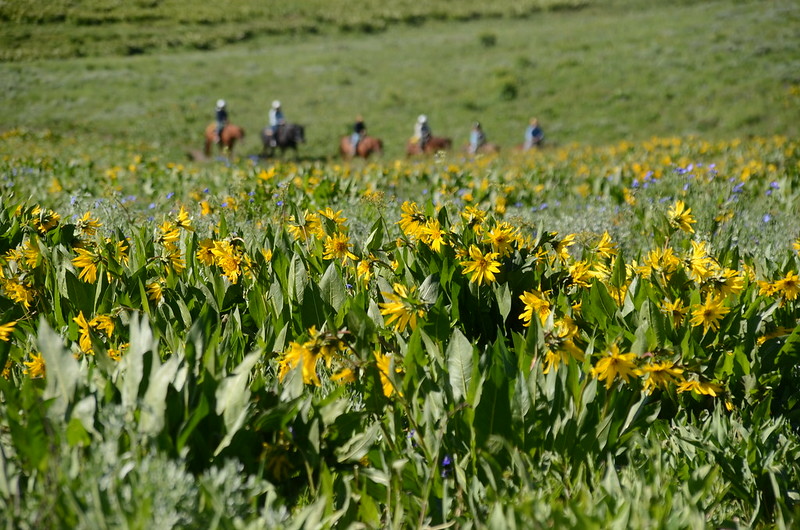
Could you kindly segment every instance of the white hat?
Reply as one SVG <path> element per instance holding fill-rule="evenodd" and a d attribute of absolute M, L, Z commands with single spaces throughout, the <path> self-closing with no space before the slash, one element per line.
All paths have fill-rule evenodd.
<path fill-rule="evenodd" d="M 427 116 L 423 114 L 420 114 L 418 118 L 418 123 L 423 123 L 427 122 Z"/>
<path fill-rule="evenodd" d="M 280 101 L 276 100 L 275 99 L 272 103 L 272 108 L 275 109 L 280 108 L 281 105 Z"/>
<path fill-rule="evenodd" d="M 220 109 L 225 107 L 226 105 L 226 104 L 225 100 L 221 99 L 219 99 L 216 104 L 217 108 L 219 108 Z"/>

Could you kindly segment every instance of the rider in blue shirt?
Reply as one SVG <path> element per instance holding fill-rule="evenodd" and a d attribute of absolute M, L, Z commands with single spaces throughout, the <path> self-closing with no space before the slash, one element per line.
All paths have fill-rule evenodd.
<path fill-rule="evenodd" d="M 538 122 L 537 118 L 531 118 L 529 125 L 526 129 L 525 134 L 525 142 L 523 146 L 523 150 L 528 150 L 535 146 L 537 147 L 541 147 L 544 141 L 544 134 Z"/>
<path fill-rule="evenodd" d="M 357 149 L 358 145 L 361 140 L 365 135 L 366 131 L 366 126 L 363 118 L 361 115 L 357 115 L 353 128 L 353 132 L 351 135 L 351 143 L 353 155 L 357 155 Z"/>

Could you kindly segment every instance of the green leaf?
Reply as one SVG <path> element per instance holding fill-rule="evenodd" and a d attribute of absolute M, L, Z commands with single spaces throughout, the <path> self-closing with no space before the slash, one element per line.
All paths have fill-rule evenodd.
<path fill-rule="evenodd" d="M 43 396 L 45 400 L 52 399 L 53 402 L 48 412 L 54 418 L 63 417 L 73 399 L 80 375 L 79 363 L 70 352 L 63 347 L 63 339 L 54 331 L 50 327 L 42 316 L 39 323 L 38 340 L 38 346 L 44 360 L 46 368 L 46 386 Z"/>
<path fill-rule="evenodd" d="M 146 434 L 156 435 L 164 428 L 164 418 L 167 406 L 166 401 L 168 386 L 173 380 L 182 360 L 177 356 L 173 356 L 165 363 L 159 366 L 157 356 L 154 356 L 148 386 L 141 404 L 141 412 L 139 424 L 139 431 Z"/>
<path fill-rule="evenodd" d="M 658 346 L 663 347 L 666 343 L 666 332 L 667 328 L 666 321 L 666 316 L 662 313 L 657 305 L 651 301 L 647 300 L 648 317 L 650 329 L 653 333 Z"/>
<path fill-rule="evenodd" d="M 67 443 L 73 447 L 77 445 L 84 447 L 90 444 L 91 440 L 87 432 L 80 421 L 76 418 L 72 418 L 69 422 L 66 429 L 66 435 Z"/>
<path fill-rule="evenodd" d="M 494 292 L 498 305 L 498 309 L 502 318 L 503 322 L 505 322 L 510 312 L 512 303 L 511 293 L 507 282 L 494 287 Z"/>
<path fill-rule="evenodd" d="M 419 289 L 420 300 L 428 304 L 435 304 L 439 295 L 439 288 L 440 286 L 437 275 L 433 274 L 425 278 Z"/>
<path fill-rule="evenodd" d="M 222 450 L 229 445 L 237 431 L 243 426 L 249 410 L 249 398 L 251 393 L 249 389 L 248 382 L 252 368 L 261 356 L 260 352 L 253 352 L 247 356 L 234 370 L 232 375 L 224 379 L 220 384 L 215 393 L 216 403 L 216 414 L 223 416 L 226 432 L 225 436 L 216 449 L 214 455 L 219 455 Z"/>
<path fill-rule="evenodd" d="M 470 381 L 472 376 L 473 352 L 473 346 L 457 327 L 453 333 L 446 351 L 447 365 L 450 386 L 452 391 L 454 401 L 459 402 L 467 397 L 470 385 Z"/>
<path fill-rule="evenodd" d="M 621 254 L 618 254 L 615 260 L 611 278 L 611 284 L 615 287 L 620 288 L 625 285 L 627 279 L 626 274 L 626 265 L 624 259 Z"/>
<path fill-rule="evenodd" d="M 120 363 L 121 381 L 117 383 L 120 388 L 122 406 L 127 409 L 133 409 L 137 404 L 140 385 L 144 374 L 144 354 L 149 351 L 157 351 L 157 343 L 154 339 L 146 316 L 140 321 L 138 315 L 134 314 L 131 319 L 130 326 L 130 344 L 128 352 L 124 355 Z"/>
<path fill-rule="evenodd" d="M 342 446 L 336 448 L 335 453 L 339 462 L 356 462 L 365 456 L 376 440 L 381 429 L 380 422 L 374 422 L 365 432 L 357 434 Z"/>
<path fill-rule="evenodd" d="M 607 291 L 604 285 L 594 280 L 589 290 L 589 303 L 584 303 L 582 307 L 585 317 L 594 321 L 602 327 L 606 327 L 608 320 L 616 313 L 617 309 L 616 304 Z"/>
<path fill-rule="evenodd" d="M 319 283 L 320 296 L 323 300 L 332 306 L 334 310 L 338 312 L 347 297 L 346 287 L 342 276 L 337 267 L 335 262 L 330 263 Z"/>
<path fill-rule="evenodd" d="M 191 408 L 191 414 L 181 428 L 180 433 L 176 441 L 176 449 L 180 452 L 186 445 L 192 433 L 203 419 L 209 414 L 210 408 L 205 394 L 200 394 L 199 402 Z"/>
<path fill-rule="evenodd" d="M 300 304 L 302 304 L 306 287 L 309 282 L 308 275 L 300 254 L 294 254 L 291 263 L 291 268 L 292 272 L 289 276 L 289 294 Z"/>
<path fill-rule="evenodd" d="M 247 298 L 248 302 L 248 309 L 253 319 L 257 326 L 262 327 L 266 324 L 267 318 L 266 302 L 260 285 L 256 284 L 252 286 Z"/>

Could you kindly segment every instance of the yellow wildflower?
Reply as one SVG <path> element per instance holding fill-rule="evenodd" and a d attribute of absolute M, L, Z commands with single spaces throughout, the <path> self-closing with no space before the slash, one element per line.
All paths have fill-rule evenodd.
<path fill-rule="evenodd" d="M 610 388 L 616 378 L 618 377 L 627 383 L 630 376 L 639 376 L 641 372 L 633 361 L 636 357 L 636 354 L 632 353 L 621 354 L 617 345 L 613 344 L 607 355 L 600 359 L 592 370 L 590 375 L 606 381 L 606 388 Z"/>
<path fill-rule="evenodd" d="M 34 292 L 30 286 L 15 279 L 9 279 L 2 283 L 9 297 L 15 302 L 20 303 L 27 309 L 29 308 L 34 299 Z"/>
<path fill-rule="evenodd" d="M 146 290 L 148 294 L 148 299 L 157 303 L 161 301 L 163 297 L 163 279 L 159 279 L 159 280 L 151 283 L 146 286 Z"/>
<path fill-rule="evenodd" d="M 242 260 L 242 256 L 229 241 L 215 241 L 213 248 L 209 251 L 214 255 L 215 264 L 223 270 L 223 274 L 234 284 L 236 284 L 241 273 L 240 265 Z"/>
<path fill-rule="evenodd" d="M 617 254 L 616 244 L 612 240 L 610 236 L 607 231 L 602 234 L 600 239 L 596 245 L 594 249 L 597 254 L 601 257 L 609 259 Z"/>
<path fill-rule="evenodd" d="M 675 328 L 681 327 L 688 308 L 684 306 L 683 302 L 680 298 L 670 303 L 665 297 L 661 304 L 661 311 L 672 319 L 673 324 Z"/>
<path fill-rule="evenodd" d="M 392 356 L 384 355 L 376 351 L 374 354 L 376 359 L 382 385 L 383 392 L 386 397 L 390 397 L 396 390 L 389 377 Z M 401 369 L 396 367 L 395 368 L 395 373 L 401 373 Z"/>
<path fill-rule="evenodd" d="M 207 238 L 199 241 L 199 248 L 195 254 L 197 259 L 202 263 L 208 266 L 213 265 L 215 261 L 215 257 L 211 249 L 214 247 L 214 240 Z"/>
<path fill-rule="evenodd" d="M 483 242 L 491 244 L 493 249 L 500 257 L 504 257 L 510 254 L 513 249 L 513 245 L 517 243 L 519 238 L 516 229 L 507 222 L 500 222 L 491 229 L 485 236 Z"/>
<path fill-rule="evenodd" d="M 328 237 L 325 243 L 325 251 L 323 255 L 323 259 L 330 260 L 341 259 L 344 264 L 346 264 L 348 259 L 355 260 L 359 258 L 350 251 L 350 243 L 349 236 L 340 232 L 331 237 Z"/>
<path fill-rule="evenodd" d="M 179 228 L 189 231 L 193 231 L 191 224 L 192 222 L 186 209 L 182 205 L 181 207 L 175 221 L 175 225 Z"/>
<path fill-rule="evenodd" d="M 471 245 L 469 251 L 469 256 L 472 260 L 466 260 L 462 262 L 464 269 L 463 273 L 470 276 L 470 282 L 474 282 L 480 285 L 485 282 L 488 283 L 496 281 L 495 274 L 500 272 L 500 263 L 495 259 L 500 255 L 496 252 L 489 252 L 482 254 L 480 249 L 475 245 Z"/>
<path fill-rule="evenodd" d="M 75 252 L 79 255 L 72 259 L 72 264 L 76 267 L 80 268 L 79 279 L 92 284 L 96 282 L 97 276 L 97 266 L 101 261 L 101 257 L 93 251 L 81 248 L 75 248 Z"/>
<path fill-rule="evenodd" d="M 427 219 L 419 209 L 416 203 L 405 201 L 401 206 L 401 217 L 397 224 L 399 224 L 401 229 L 406 236 L 416 239 L 421 239 L 422 235 L 422 228 L 426 225 Z"/>
<path fill-rule="evenodd" d="M 678 385 L 678 392 L 694 392 L 703 395 L 709 395 L 713 397 L 717 397 L 717 394 L 722 392 L 723 388 L 721 385 L 709 382 L 703 382 L 695 380 L 690 381 L 684 381 Z"/>
<path fill-rule="evenodd" d="M 76 225 L 77 229 L 83 234 L 89 236 L 94 235 L 99 227 L 103 225 L 97 219 L 92 217 L 92 213 L 88 211 L 77 221 Z"/>
<path fill-rule="evenodd" d="M 694 230 L 691 224 L 697 223 L 691 214 L 691 209 L 686 207 L 682 200 L 678 200 L 667 212 L 668 219 L 671 226 L 688 233 L 694 233 Z"/>
<path fill-rule="evenodd" d="M 800 291 L 800 276 L 798 276 L 797 272 L 789 271 L 785 277 L 775 282 L 774 285 L 775 292 L 780 292 L 785 300 L 796 300 Z"/>
<path fill-rule="evenodd" d="M 550 304 L 547 300 L 544 294 L 537 290 L 529 290 L 518 297 L 525 305 L 525 309 L 519 317 L 523 322 L 525 327 L 529 327 L 534 313 L 537 314 L 542 324 L 544 324 L 549 316 L 551 311 Z"/>
<path fill-rule="evenodd" d="M 316 372 L 316 366 L 318 358 L 307 346 L 308 343 L 302 345 L 296 342 L 291 342 L 289 348 L 278 362 L 278 366 L 279 370 L 278 375 L 281 383 L 289 372 L 297 366 L 301 366 L 303 380 L 304 384 L 313 384 L 320 387 L 320 381 Z"/>
<path fill-rule="evenodd" d="M 675 367 L 673 362 L 669 361 L 646 365 L 642 369 L 643 374 L 649 375 L 644 382 L 644 388 L 647 393 L 651 393 L 656 388 L 667 388 L 668 385 L 682 379 L 683 369 Z"/>
<path fill-rule="evenodd" d="M 395 283 L 393 287 L 394 293 L 381 293 L 391 301 L 378 304 L 381 308 L 381 314 L 385 316 L 390 315 L 385 323 L 388 327 L 394 321 L 396 330 L 400 332 L 404 331 L 409 324 L 412 330 L 416 329 L 417 322 L 417 318 L 425 315 L 425 310 L 423 304 L 419 301 L 415 295 L 416 287 L 413 285 L 409 291 L 403 284 Z"/>
<path fill-rule="evenodd" d="M 447 245 L 444 239 L 445 233 L 441 228 L 439 221 L 435 219 L 429 219 L 426 223 L 420 230 L 421 240 L 435 252 L 440 252 L 443 245 Z"/>
<path fill-rule="evenodd" d="M 730 309 L 724 306 L 724 299 L 713 295 L 709 294 L 706 299 L 705 303 L 694 307 L 692 313 L 692 317 L 690 321 L 691 325 L 695 327 L 702 325 L 704 329 L 704 335 L 710 329 L 715 332 L 719 327 L 719 322 L 726 314 L 730 312 Z"/>
<path fill-rule="evenodd" d="M 45 377 L 46 373 L 45 361 L 44 360 L 41 353 L 30 353 L 30 360 L 22 363 L 27 367 L 24 372 L 24 373 L 29 375 L 32 379 Z"/>
<path fill-rule="evenodd" d="M 18 321 L 12 321 L 5 324 L 0 325 L 0 340 L 7 342 L 10 340 L 10 337 Z"/>
<path fill-rule="evenodd" d="M 74 322 L 78 324 L 80 332 L 79 345 L 82 352 L 87 354 L 89 353 L 93 353 L 90 331 L 90 326 L 81 310 L 78 316 L 72 319 Z"/>

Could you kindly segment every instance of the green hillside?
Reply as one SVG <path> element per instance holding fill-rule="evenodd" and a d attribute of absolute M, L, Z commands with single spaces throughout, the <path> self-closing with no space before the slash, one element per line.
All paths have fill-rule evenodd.
<path fill-rule="evenodd" d="M 501 2 L 494 4 L 505 13 L 525 12 L 525 17 L 485 17 L 467 21 L 431 20 L 414 25 L 399 24 L 377 33 L 331 31 L 298 33 L 289 31 L 291 16 L 266 18 L 281 21 L 284 35 L 253 36 L 245 42 L 224 45 L 208 50 L 178 50 L 125 57 L 109 56 L 0 63 L 0 89 L 5 94 L 0 119 L 5 129 L 25 128 L 72 136 L 89 145 L 113 140 L 145 141 L 170 157 L 181 157 L 186 149 L 200 147 L 202 128 L 213 119 L 213 104 L 219 97 L 229 101 L 232 119 L 248 131 L 241 155 L 259 151 L 257 131 L 265 125 L 270 101 L 280 98 L 290 120 L 306 124 L 308 141 L 301 154 L 308 158 L 334 155 L 338 136 L 346 133 L 355 113 L 364 114 L 371 133 L 383 137 L 389 156 L 399 156 L 418 113 L 429 114 L 435 133 L 454 137 L 457 146 L 466 141 L 471 121 L 482 120 L 490 139 L 508 147 L 518 143 L 529 116 L 538 115 L 551 142 L 562 144 L 574 142 L 605 143 L 661 136 L 701 135 L 708 139 L 778 134 L 797 136 L 800 101 L 800 41 L 797 37 L 800 7 L 790 0 L 766 3 L 725 1 L 661 5 L 636 2 L 590 5 L 578 10 L 534 10 L 539 2 Z M 65 3 L 52 5 L 53 17 L 42 15 L 42 26 L 58 27 L 75 37 L 127 25 L 143 34 L 164 24 L 175 29 L 178 20 L 168 1 L 153 8 L 173 14 L 170 20 L 104 22 L 98 26 L 77 26 Z M 35 18 L 24 14 L 26 3 L 4 3 L 5 19 L 24 21 L 3 24 L 4 38 Z M 202 25 L 208 32 L 239 23 L 248 11 L 239 2 L 227 17 Z M 332 2 L 325 12 L 344 18 L 360 11 Z M 443 9 L 451 3 L 433 2 L 426 18 L 435 19 L 434 8 Z M 307 1 L 291 9 L 315 14 Z M 62 41 L 56 32 L 46 40 L 56 49 Z M 185 9 L 200 19 L 202 10 Z M 377 3 L 368 3 L 375 10 L 387 10 Z M 123 8 L 108 9 L 109 17 Z"/>

